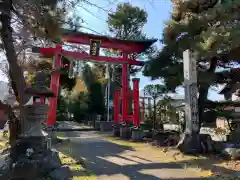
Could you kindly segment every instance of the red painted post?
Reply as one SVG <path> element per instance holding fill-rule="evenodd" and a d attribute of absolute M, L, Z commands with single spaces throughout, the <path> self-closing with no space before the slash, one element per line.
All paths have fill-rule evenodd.
<path fill-rule="evenodd" d="M 56 71 L 53 71 L 51 75 L 51 82 L 50 89 L 55 95 L 55 97 L 49 99 L 49 109 L 50 109 L 48 113 L 47 120 L 46 124 L 48 125 L 46 126 L 53 126 L 55 124 L 56 120 L 56 114 L 57 102 L 59 90 L 59 84 L 60 76 L 60 72 Z M 58 58 L 57 59 L 55 66 L 56 65 L 55 69 L 60 69 L 61 63 L 61 56 L 57 54 L 58 51 L 59 53 L 62 49 L 62 46 L 60 45 L 56 45 L 56 50 L 57 57 L 54 56 L 54 58 Z"/>
<path fill-rule="evenodd" d="M 138 78 L 134 78 L 132 79 L 133 83 L 133 89 L 134 93 L 133 94 L 134 110 L 132 111 L 134 111 L 133 116 L 133 123 L 135 127 L 139 127 L 140 123 L 140 112 L 139 97 L 139 83 L 140 79 Z"/>
<path fill-rule="evenodd" d="M 118 89 L 116 89 L 114 93 L 114 125 L 117 125 L 119 121 L 119 112 L 120 108 L 119 110 L 120 106 L 120 102 L 119 104 L 120 100 L 119 102 L 120 97 L 119 99 L 120 94 L 120 90 Z"/>
<path fill-rule="evenodd" d="M 122 96 L 122 119 L 124 124 L 126 122 L 126 118 L 128 114 L 128 96 L 127 98 L 128 94 L 128 78 L 127 76 L 128 64 L 123 64 L 122 67 L 122 94 L 121 92 Z M 124 59 L 127 59 L 128 58 L 126 53 L 124 53 L 123 56 Z"/>

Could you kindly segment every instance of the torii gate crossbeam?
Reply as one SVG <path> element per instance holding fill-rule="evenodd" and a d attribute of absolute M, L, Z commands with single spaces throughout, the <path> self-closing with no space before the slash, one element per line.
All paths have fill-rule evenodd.
<path fill-rule="evenodd" d="M 123 57 L 119 57 L 115 58 L 116 57 L 98 56 L 91 56 L 87 53 L 83 52 L 69 51 L 61 49 L 57 50 L 56 48 L 46 48 L 34 47 L 33 49 L 32 47 L 32 52 L 36 53 L 40 53 L 45 55 L 48 56 L 52 56 L 56 54 L 57 53 L 65 57 L 70 57 L 76 60 L 91 61 L 110 63 L 125 64 L 127 64 L 139 66 L 143 66 L 144 64 L 144 62 L 143 61 L 133 60 L 129 60 Z"/>

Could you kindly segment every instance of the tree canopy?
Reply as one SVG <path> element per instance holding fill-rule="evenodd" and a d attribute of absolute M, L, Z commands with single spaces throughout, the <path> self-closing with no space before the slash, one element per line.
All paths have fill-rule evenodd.
<path fill-rule="evenodd" d="M 127 39 L 130 40 L 143 38 L 144 35 L 142 31 L 143 27 L 147 22 L 147 13 L 142 9 L 136 6 L 133 6 L 129 3 L 123 3 L 118 5 L 115 13 L 112 13 L 108 15 L 108 26 L 109 30 L 115 37 L 123 39 Z"/>
<path fill-rule="evenodd" d="M 144 88 L 144 94 L 146 94 L 148 96 L 153 97 L 151 98 L 156 99 L 162 97 L 166 92 L 166 87 L 164 85 L 158 84 L 154 85 L 152 84 L 148 84 L 150 85 L 146 85 Z"/>
<path fill-rule="evenodd" d="M 166 97 L 162 99 L 157 102 L 157 117 L 164 123 L 166 123 L 179 124 L 179 120 L 177 116 L 177 111 L 176 107 L 175 107 L 170 103 L 175 100 L 170 99 L 172 98 Z"/>
<path fill-rule="evenodd" d="M 88 95 L 88 109 L 89 113 L 101 114 L 102 115 L 105 111 L 103 88 L 103 84 L 101 82 L 101 76 L 99 76 L 99 74 L 100 72 L 95 69 L 97 67 L 91 67 L 87 64 L 83 67 L 83 71 L 82 76 L 85 86 L 86 84 Z"/>
<path fill-rule="evenodd" d="M 239 20 L 240 14 L 239 9 L 240 5 L 240 1 L 236 0 L 225 0 L 221 1 L 217 0 L 188 0 L 186 1 L 172 0 L 173 8 L 170 20 L 165 25 L 162 36 L 163 48 L 158 52 L 156 56 L 152 56 L 145 67 L 144 72 L 145 76 L 150 76 L 154 79 L 159 78 L 163 79 L 166 86 L 169 90 L 174 91 L 179 86 L 183 85 L 183 51 L 189 49 L 195 52 L 198 63 L 198 74 L 199 102 L 199 113 L 201 118 L 204 111 L 210 85 L 222 84 L 228 82 L 229 78 L 220 78 L 226 76 L 221 72 L 216 73 L 216 69 L 220 67 L 225 68 L 232 68 L 239 63 L 240 55 L 238 51 L 240 47 L 239 38 L 239 29 L 240 25 Z"/>
<path fill-rule="evenodd" d="M 199 62 L 214 62 L 214 56 L 217 61 L 217 65 L 224 67 L 231 62 L 238 62 L 239 58 L 239 54 L 236 53 L 239 47 L 239 43 L 238 39 L 239 35 L 239 0 L 225 1 L 221 1 L 220 4 L 217 0 L 211 1 L 201 1 L 197 0 L 191 1 L 178 1 L 172 0 L 173 4 L 173 9 L 171 19 L 166 24 L 163 33 L 162 43 L 165 45 L 156 57 L 152 57 L 148 65 L 145 69 L 145 74 L 154 78 L 162 77 L 168 86 L 173 90 L 178 86 L 182 84 L 183 78 L 182 63 L 182 54 L 185 49 L 190 49 L 197 53 Z"/>
<path fill-rule="evenodd" d="M 153 116 L 153 128 L 154 130 L 156 126 L 157 110 L 157 104 L 156 100 L 159 98 L 164 96 L 165 93 L 166 95 L 167 90 L 165 86 L 160 84 L 154 84 L 156 85 L 151 84 L 144 86 L 144 94 L 151 97 L 153 100 L 153 111 L 154 109 Z M 163 129 L 163 125 L 161 121 L 159 128 Z"/>
<path fill-rule="evenodd" d="M 59 38 L 60 32 L 61 27 L 65 24 L 71 24 L 71 17 L 67 16 L 67 12 L 74 7 L 74 5 L 78 1 L 65 2 L 60 0 L 40 1 L 29 0 L 19 1 L 8 1 L 8 0 L 1 3 L 1 11 L 5 11 L 1 15 L 0 19 L 2 24 L 1 35 L 3 47 L 6 53 L 6 58 L 8 62 L 9 66 L 9 77 L 10 77 L 15 95 L 19 97 L 20 104 L 27 102 L 27 96 L 23 92 L 26 86 L 23 75 L 22 69 L 18 63 L 18 59 L 20 54 L 32 45 L 40 44 L 44 44 L 43 41 L 47 42 L 51 45 L 51 40 Z"/>
<path fill-rule="evenodd" d="M 69 12 L 74 12 L 75 5 L 82 1 L 76 0 L 71 1 L 53 0 L 45 1 L 25 0 L 21 1 L 11 0 L 1 1 L 0 17 L 1 27 L 0 33 L 1 39 L 1 46 L 2 50 L 5 54 L 8 65 L 8 77 L 15 95 L 20 105 L 20 117 L 18 118 L 21 122 L 21 133 L 26 132 L 28 129 L 27 122 L 23 114 L 23 105 L 29 100 L 30 96 L 25 93 L 26 84 L 23 73 L 25 69 L 24 65 L 20 63 L 20 60 L 29 63 L 29 49 L 33 46 L 39 45 L 44 47 L 53 46 L 53 41 L 60 38 L 62 27 L 73 28 L 74 24 L 73 23 L 78 17 L 69 15 Z M 39 64 L 38 68 L 43 69 L 49 67 L 49 63 Z M 66 88 L 71 88 L 75 82 L 68 82 Z M 64 78 L 62 78 L 63 82 Z"/>
<path fill-rule="evenodd" d="M 122 39 L 127 40 L 139 40 L 146 39 L 146 36 L 143 30 L 144 25 L 147 23 L 147 16 L 148 16 L 146 11 L 136 6 L 134 6 L 129 3 L 121 3 L 117 5 L 117 10 L 113 13 L 109 13 L 108 16 L 108 28 L 112 36 Z M 113 79 L 120 81 L 121 79 L 121 65 L 115 67 L 113 71 L 115 77 Z M 140 69 L 133 66 L 129 66 L 129 72 L 132 74 L 136 73 Z"/>

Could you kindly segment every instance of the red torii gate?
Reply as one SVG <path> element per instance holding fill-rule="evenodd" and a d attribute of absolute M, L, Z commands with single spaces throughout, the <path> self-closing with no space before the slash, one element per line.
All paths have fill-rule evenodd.
<path fill-rule="evenodd" d="M 101 62 L 122 64 L 122 88 L 121 92 L 122 104 L 122 116 L 121 118 L 123 122 L 127 122 L 130 117 L 128 115 L 128 96 L 129 94 L 133 95 L 134 107 L 134 112 L 132 118 L 135 126 L 139 126 L 139 112 L 140 114 L 139 105 L 139 79 L 133 80 L 134 92 L 128 92 L 128 79 L 127 75 L 128 69 L 128 65 L 143 66 L 143 62 L 133 59 L 129 59 L 129 55 L 133 53 L 140 53 L 149 47 L 155 42 L 157 41 L 156 39 L 136 41 L 123 40 L 109 37 L 68 30 L 64 30 L 60 41 L 71 43 L 86 45 L 90 45 L 90 53 L 73 51 L 70 51 L 62 49 L 62 43 L 56 44 L 56 47 L 52 48 L 46 48 L 36 47 L 32 49 L 33 52 L 37 52 L 49 57 L 55 57 L 54 68 L 55 70 L 61 68 L 61 56 L 70 57 L 76 60 L 87 60 L 85 61 L 93 60 L 97 62 Z M 51 75 L 51 83 L 50 87 L 51 91 L 55 93 L 56 97 L 50 99 L 50 109 L 48 115 L 47 126 L 53 126 L 56 120 L 56 116 L 57 98 L 59 92 L 59 86 L 60 72 L 54 70 Z M 107 48 L 116 49 L 121 51 L 122 57 L 114 57 L 100 56 L 99 54 L 100 48 Z M 114 111 L 115 113 L 114 124 L 118 123 L 118 118 L 119 116 L 115 114 L 119 112 L 119 102 L 118 97 L 114 102 Z M 118 89 L 117 91 L 120 96 L 120 92 Z"/>

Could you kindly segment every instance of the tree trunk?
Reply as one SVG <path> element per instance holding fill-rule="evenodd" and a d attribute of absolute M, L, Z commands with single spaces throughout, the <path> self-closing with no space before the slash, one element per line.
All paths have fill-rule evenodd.
<path fill-rule="evenodd" d="M 4 9 L 4 13 L 1 13 L 0 18 L 0 20 L 2 24 L 1 32 L 1 36 L 4 47 L 6 54 L 7 60 L 9 64 L 10 68 L 10 77 L 12 77 L 12 81 L 17 84 L 16 85 L 16 90 L 13 86 L 14 93 L 18 95 L 17 99 L 19 100 L 20 108 L 21 127 L 22 127 L 21 131 L 24 132 L 25 128 L 24 120 L 23 116 L 23 112 L 21 107 L 28 101 L 28 96 L 24 94 L 24 91 L 26 87 L 26 84 L 24 78 L 23 73 L 17 61 L 17 55 L 14 46 L 14 42 L 12 34 L 11 19 L 11 15 L 12 1 L 10 0 L 6 0 L 1 3 L 2 5 L 2 9 Z"/>
<path fill-rule="evenodd" d="M 210 86 L 211 85 L 205 84 L 201 84 L 199 88 L 199 93 L 198 104 L 199 108 L 198 106 L 199 112 L 199 130 L 200 130 L 202 122 L 203 122 L 204 114 L 204 104 L 207 99 L 208 94 L 208 90 Z"/>
<path fill-rule="evenodd" d="M 207 101 L 209 86 L 210 88 L 210 83 L 201 83 L 199 86 L 199 96 L 198 100 L 199 116 L 199 130 L 200 130 L 202 122 L 203 122 L 204 112 L 205 107 L 204 107 L 206 99 Z M 208 72 L 212 72 L 211 73 L 215 72 L 215 71 L 217 64 L 217 57 L 213 57 L 210 62 L 211 63 L 210 65 L 210 69 L 209 67 Z"/>
<path fill-rule="evenodd" d="M 10 122 L 9 123 L 9 128 L 10 134 L 9 139 L 9 143 L 12 147 L 15 144 L 17 139 L 21 132 L 21 127 L 19 119 L 17 119 L 13 111 L 9 105 L 9 110 L 8 114 Z"/>
<path fill-rule="evenodd" d="M 12 79 L 14 79 L 12 76 L 10 68 L 9 69 L 8 74 L 10 75 L 8 76 L 10 83 L 9 84 L 13 90 L 13 92 L 16 98 L 16 101 L 19 102 L 18 94 L 17 89 L 16 82 Z"/>

